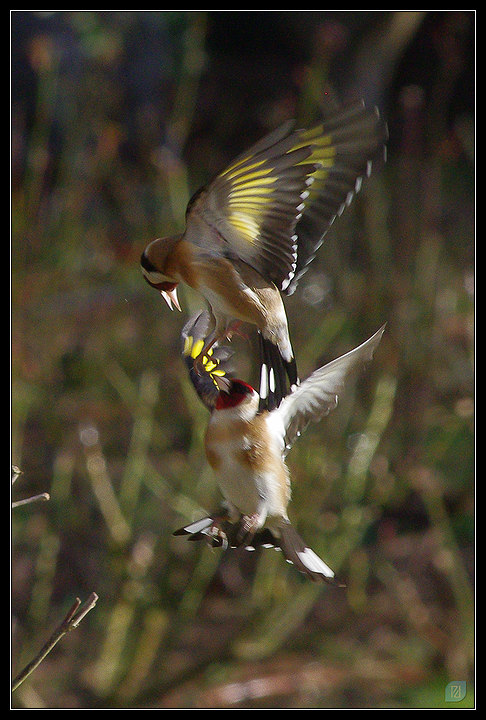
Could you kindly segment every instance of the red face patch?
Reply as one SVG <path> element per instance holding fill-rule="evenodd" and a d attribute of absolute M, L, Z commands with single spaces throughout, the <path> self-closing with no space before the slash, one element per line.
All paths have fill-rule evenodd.
<path fill-rule="evenodd" d="M 218 410 L 226 409 L 238 406 L 243 400 L 254 392 L 252 387 L 243 381 L 236 380 L 231 382 L 231 387 L 229 392 L 221 391 L 216 402 L 215 408 Z"/>
<path fill-rule="evenodd" d="M 177 287 L 178 283 L 174 282 L 165 281 L 158 283 L 151 282 L 145 275 L 143 277 L 150 286 L 160 291 L 170 292 Z"/>

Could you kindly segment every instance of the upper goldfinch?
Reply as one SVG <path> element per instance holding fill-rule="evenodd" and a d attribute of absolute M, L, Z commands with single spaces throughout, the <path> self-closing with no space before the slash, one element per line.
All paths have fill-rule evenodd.
<path fill-rule="evenodd" d="M 382 337 L 385 325 L 362 345 L 315 371 L 271 411 L 259 411 L 259 394 L 246 382 L 233 378 L 226 370 L 228 358 L 216 344 L 202 359 L 203 371 L 195 373 L 192 362 L 204 346 L 209 315 L 203 312 L 196 320 L 190 320 L 183 331 L 183 355 L 189 367 L 191 379 L 198 394 L 210 412 L 205 438 L 205 448 L 207 459 L 214 472 L 223 497 L 226 511 L 222 517 L 207 516 L 182 528 L 174 534 L 189 534 L 193 540 L 208 536 L 219 544 L 241 545 L 270 544 L 281 548 L 286 558 L 311 579 L 335 582 L 334 572 L 302 539 L 290 523 L 287 511 L 291 495 L 290 477 L 285 458 L 293 443 L 311 421 L 316 422 L 334 408 L 343 389 L 346 376 L 371 358 Z"/>
<path fill-rule="evenodd" d="M 367 109 L 361 101 L 347 108 L 341 109 L 312 129 L 294 129 L 294 121 L 287 122 L 251 147 L 193 196 L 187 207 L 185 231 L 180 235 L 153 240 L 144 250 L 141 257 L 142 272 L 148 283 L 159 290 L 170 306 L 180 307 L 177 295 L 177 285 L 183 281 L 206 297 L 212 314 L 207 346 L 231 333 L 234 320 L 254 324 L 260 332 L 267 368 L 273 370 L 274 395 L 277 403 L 286 393 L 288 380 L 291 386 L 298 385 L 298 373 L 289 335 L 286 313 L 281 295 L 292 293 L 336 216 L 341 214 L 361 185 L 362 178 L 370 173 L 372 159 L 384 152 L 387 135 L 386 126 L 376 109 Z"/>

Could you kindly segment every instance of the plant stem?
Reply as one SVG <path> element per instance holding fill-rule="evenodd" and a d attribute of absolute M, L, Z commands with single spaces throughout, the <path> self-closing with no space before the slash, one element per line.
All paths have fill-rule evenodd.
<path fill-rule="evenodd" d="M 81 605 L 81 600 L 77 598 L 60 625 L 56 629 L 52 635 L 32 661 L 17 675 L 12 684 L 12 690 L 15 691 L 20 685 L 38 666 L 64 635 L 73 629 L 77 627 L 87 614 L 95 605 L 98 599 L 98 595 L 93 591 L 89 597 L 83 605 Z"/>

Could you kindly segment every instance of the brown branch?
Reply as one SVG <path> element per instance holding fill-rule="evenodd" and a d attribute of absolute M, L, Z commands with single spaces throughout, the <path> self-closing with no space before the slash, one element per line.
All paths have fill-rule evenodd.
<path fill-rule="evenodd" d="M 12 502 L 12 509 L 28 504 L 38 501 L 46 501 L 50 499 L 50 495 L 45 492 L 40 494 L 23 499 L 18 501 Z"/>
<path fill-rule="evenodd" d="M 44 492 L 19 501 L 12 502 L 12 509 L 21 506 L 34 502 L 39 501 L 46 501 L 50 499 L 49 493 Z M 17 466 L 13 465 L 11 469 L 12 475 L 12 486 L 23 472 Z"/>
<path fill-rule="evenodd" d="M 73 629 L 77 627 L 87 614 L 95 605 L 98 599 L 98 595 L 93 591 L 84 604 L 81 604 L 81 600 L 77 598 L 65 617 L 49 639 L 44 645 L 36 656 L 17 676 L 12 683 L 12 690 L 15 691 L 19 686 L 38 666 L 63 636 Z"/>

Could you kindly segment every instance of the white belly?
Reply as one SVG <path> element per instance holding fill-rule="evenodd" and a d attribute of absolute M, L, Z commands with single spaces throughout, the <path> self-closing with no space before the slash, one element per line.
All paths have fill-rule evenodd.
<path fill-rule="evenodd" d="M 236 430 L 231 420 L 232 410 L 221 410 L 210 421 L 206 438 L 206 449 L 220 489 L 226 500 L 244 515 L 261 514 L 264 521 L 265 517 L 286 517 L 286 509 L 289 498 L 289 490 L 287 470 L 281 458 L 280 450 L 274 442 L 270 441 L 263 448 L 255 443 L 251 433 L 247 433 Z"/>
<path fill-rule="evenodd" d="M 234 462 L 227 456 L 223 454 L 220 456 L 221 464 L 216 473 L 216 479 L 220 489 L 225 499 L 229 502 L 240 512 L 245 515 L 252 515 L 260 511 L 266 495 L 265 488 L 266 482 L 266 478 L 258 478 L 240 463 Z"/>

